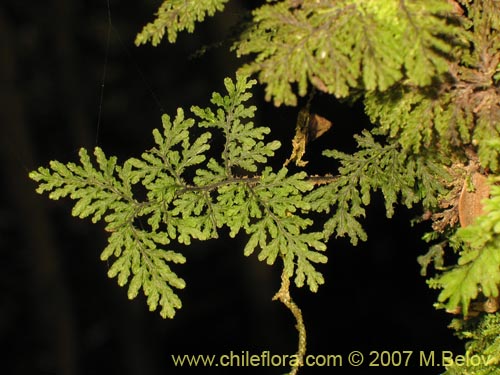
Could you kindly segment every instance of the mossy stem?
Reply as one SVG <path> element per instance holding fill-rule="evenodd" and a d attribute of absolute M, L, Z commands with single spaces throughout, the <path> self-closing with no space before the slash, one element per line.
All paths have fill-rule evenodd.
<path fill-rule="evenodd" d="M 295 302 L 291 298 L 289 289 L 290 285 L 290 280 L 284 269 L 281 278 L 281 286 L 278 292 L 274 295 L 273 300 L 278 300 L 286 306 L 292 313 L 296 321 L 296 327 L 298 334 L 298 340 L 297 359 L 296 365 L 293 365 L 289 375 L 295 375 L 299 372 L 300 367 L 304 365 L 304 358 L 306 351 L 306 331 L 301 310 Z"/>

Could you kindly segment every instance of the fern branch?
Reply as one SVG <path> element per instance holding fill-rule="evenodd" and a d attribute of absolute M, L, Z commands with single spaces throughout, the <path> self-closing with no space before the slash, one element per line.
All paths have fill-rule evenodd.
<path fill-rule="evenodd" d="M 152 23 L 148 23 L 136 37 L 135 42 L 136 46 L 150 42 L 153 46 L 157 46 L 161 42 L 166 30 L 169 43 L 175 43 L 179 31 L 187 30 L 190 34 L 194 31 L 195 23 L 203 21 L 207 15 L 212 17 L 216 11 L 221 11 L 229 0 L 164 0 L 157 12 L 157 17 Z"/>
<path fill-rule="evenodd" d="M 238 75 L 236 82 L 225 80 L 227 95 L 213 94 L 212 103 L 219 109 L 193 107 L 192 112 L 199 117 L 199 121 L 185 117 L 183 109 L 178 109 L 174 118 L 164 115 L 162 119 L 163 130 L 153 130 L 155 146 L 142 154 L 140 158 L 130 158 L 119 166 L 115 157 L 107 158 L 99 147 L 94 150 L 97 168 L 92 163 L 85 149 L 80 150 L 80 165 L 52 161 L 49 168 L 41 168 L 29 174 L 31 178 L 39 182 L 38 193 L 49 192 L 49 197 L 53 199 L 69 196 L 76 201 L 72 213 L 80 218 L 91 217 L 94 223 L 104 218 L 109 236 L 107 245 L 100 256 L 104 260 L 115 258 L 107 275 L 117 278 L 119 286 L 128 285 L 128 298 L 135 298 L 142 288 L 151 311 L 161 307 L 160 315 L 171 318 L 182 304 L 174 289 L 183 289 L 186 283 L 170 269 L 169 263 L 185 263 L 185 258 L 179 253 L 161 249 L 173 241 L 189 245 L 193 239 L 204 240 L 217 237 L 220 228 L 227 225 L 233 238 L 242 228 L 251 236 L 244 252 L 247 256 L 258 246 L 262 247 L 258 258 L 272 265 L 279 254 L 284 260 L 288 277 L 295 276 L 295 282 L 299 287 L 306 283 L 315 292 L 324 279 L 313 264 L 326 262 L 326 256 L 318 252 L 326 249 L 321 233 L 304 233 L 313 221 L 305 217 L 310 205 L 302 197 L 305 192 L 336 177 L 307 176 L 303 173 L 289 174 L 285 167 L 275 174 L 268 166 L 258 175 L 235 177 L 231 169 L 238 166 L 254 174 L 280 144 L 276 141 L 264 142 L 264 135 L 270 131 L 266 127 L 255 127 L 251 120 L 256 108 L 245 103 L 251 96 L 248 90 L 256 83 Z M 213 127 L 221 130 L 226 138 L 224 150 L 218 160 L 212 158 L 207 161 L 205 155 L 209 148 L 210 132 L 194 136 L 191 128 L 197 124 L 202 127 Z M 146 192 L 146 199 L 141 202 L 134 197 L 133 187 L 140 183 Z M 141 230 L 136 227 L 136 221 L 141 221 Z M 191 168 L 196 170 L 195 176 L 191 178 Z"/>

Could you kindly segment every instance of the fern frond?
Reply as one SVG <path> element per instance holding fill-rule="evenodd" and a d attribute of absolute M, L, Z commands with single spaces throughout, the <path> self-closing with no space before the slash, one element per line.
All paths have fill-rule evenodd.
<path fill-rule="evenodd" d="M 178 253 L 158 249 L 156 245 L 164 245 L 170 242 L 168 234 L 156 231 L 159 223 L 152 223 L 153 230 L 149 232 L 137 229 L 134 225 L 135 219 L 148 213 L 150 208 L 147 204 L 139 202 L 132 197 L 131 185 L 139 180 L 131 170 L 132 162 L 126 163 L 123 168 L 116 165 L 116 157 L 107 158 L 101 149 L 97 147 L 94 152 L 99 169 L 94 167 L 86 150 L 80 149 L 80 166 L 73 163 L 64 164 L 57 162 L 50 162 L 51 170 L 42 167 L 30 174 L 30 178 L 41 183 L 37 191 L 41 193 L 48 190 L 51 200 L 67 196 L 76 201 L 72 212 L 73 216 L 83 218 L 91 216 L 94 223 L 103 218 L 106 223 L 106 230 L 111 233 L 107 246 L 101 254 L 101 260 L 107 260 L 112 256 L 116 258 L 108 273 L 108 277 L 116 277 L 120 286 L 126 285 L 131 277 L 128 295 L 130 299 L 135 298 L 141 288 L 147 297 L 149 307 L 152 311 L 161 306 L 160 314 L 164 317 L 173 317 L 176 309 L 181 307 L 180 300 L 172 288 L 184 289 L 184 281 L 169 268 L 166 262 L 184 263 L 184 257 Z M 147 177 L 146 173 L 142 173 L 142 178 Z"/>
<path fill-rule="evenodd" d="M 484 201 L 485 214 L 478 217 L 472 225 L 458 229 L 452 240 L 462 245 L 462 251 L 456 267 L 428 281 L 432 287 L 443 289 L 439 296 L 439 302 L 446 302 L 447 309 L 453 309 L 460 306 L 466 315 L 471 301 L 476 298 L 480 292 L 487 297 L 498 297 L 500 281 L 500 255 L 498 251 L 500 244 L 500 186 L 491 185 L 491 198 Z"/>
<path fill-rule="evenodd" d="M 245 256 L 253 253 L 257 246 L 261 248 L 257 259 L 273 265 L 278 256 L 284 260 L 284 272 L 289 277 L 295 276 L 295 283 L 298 287 L 302 287 L 305 280 L 311 291 L 315 292 L 324 281 L 322 275 L 314 268 L 314 263 L 326 263 L 327 259 L 325 255 L 319 252 L 326 250 L 326 245 L 322 242 L 323 236 L 320 232 L 305 233 L 302 231 L 312 224 L 311 220 L 300 216 L 298 211 L 309 210 L 310 206 L 303 198 L 303 193 L 312 189 L 313 185 L 304 180 L 305 172 L 287 176 L 287 169 L 283 168 L 277 173 L 272 172 L 270 168 L 265 168 L 258 185 L 254 186 L 246 185 L 250 191 L 249 198 L 255 202 L 253 205 L 255 212 L 258 206 L 260 211 L 253 214 L 260 219 L 247 227 L 246 232 L 251 235 L 244 249 Z"/>
<path fill-rule="evenodd" d="M 446 17 L 451 17 L 451 6 L 445 1 L 426 0 L 417 2 L 396 0 L 375 2 L 344 0 L 327 2 L 303 1 L 300 7 L 290 7 L 287 2 L 275 2 L 267 4 L 254 11 L 254 26 L 241 36 L 241 40 L 235 45 L 238 55 L 255 55 L 254 60 L 240 69 L 245 74 L 258 73 L 259 81 L 266 84 L 266 99 L 274 101 L 275 105 L 295 105 L 297 99 L 292 86 L 297 83 L 299 96 L 305 96 L 309 81 L 321 90 L 339 97 L 346 97 L 352 88 L 362 88 L 369 91 L 383 91 L 397 82 L 404 80 L 416 86 L 427 86 L 433 78 L 448 70 L 456 35 L 462 35 L 462 29 L 454 23 L 449 23 Z"/>
<path fill-rule="evenodd" d="M 270 132 L 269 127 L 255 127 L 253 122 L 246 120 L 253 118 L 256 108 L 255 106 L 246 106 L 245 103 L 253 96 L 248 90 L 256 84 L 256 80 L 248 80 L 239 74 L 235 83 L 229 79 L 225 79 L 224 83 L 228 94 L 223 96 L 218 93 L 212 94 L 211 103 L 218 107 L 215 113 L 211 108 L 202 109 L 195 105 L 191 109 L 201 120 L 199 124 L 202 127 L 215 127 L 223 131 L 225 138 L 224 150 L 222 155 L 227 174 L 227 176 L 232 176 L 234 168 L 238 167 L 250 172 L 257 172 L 257 164 L 265 164 L 268 157 L 274 156 L 274 151 L 280 147 L 280 142 L 275 141 L 263 143 L 264 136 Z"/>
<path fill-rule="evenodd" d="M 358 218 L 365 216 L 365 208 L 370 202 L 372 192 L 380 189 L 385 199 L 385 205 L 387 216 L 392 217 L 394 210 L 394 204 L 400 201 L 408 207 L 412 207 L 415 203 L 422 201 L 426 207 L 435 207 L 438 202 L 437 197 L 445 193 L 445 182 L 448 176 L 441 164 L 430 154 L 425 156 L 411 155 L 406 154 L 395 141 L 386 145 L 379 144 L 367 130 L 360 135 L 355 137 L 358 144 L 358 151 L 352 154 L 348 154 L 334 150 L 325 150 L 324 155 L 339 160 L 340 164 L 339 171 L 340 176 L 329 183 L 316 189 L 308 195 L 307 200 L 311 205 L 311 210 L 329 213 L 334 206 L 335 210 L 324 226 L 324 233 L 327 238 L 334 234 L 341 237 L 346 235 L 350 237 L 352 243 L 356 245 L 359 239 L 366 240 L 366 235 Z"/>
<path fill-rule="evenodd" d="M 259 259 L 273 265 L 278 256 L 283 259 L 286 275 L 295 278 L 296 285 L 303 286 L 305 282 L 314 292 L 323 281 L 322 275 L 315 268 L 315 263 L 326 263 L 326 256 L 320 252 L 325 250 L 322 233 L 304 232 L 313 223 L 306 215 L 311 205 L 302 197 L 315 186 L 307 181 L 305 173 L 289 174 L 285 167 L 276 173 L 266 166 L 261 175 L 241 176 L 233 172 L 237 169 L 256 173 L 259 164 L 265 163 L 279 146 L 279 141 L 265 142 L 264 137 L 270 130 L 265 127 L 257 127 L 250 120 L 254 115 L 255 107 L 245 104 L 252 97 L 248 91 L 256 82 L 239 75 L 234 83 L 230 78 L 225 80 L 227 95 L 213 93 L 212 102 L 218 109 L 193 107 L 192 111 L 200 121 L 185 117 L 183 109 L 178 109 L 174 119 L 166 115 L 162 117 L 163 130 L 153 129 L 154 147 L 142 153 L 141 158 L 131 158 L 118 166 L 116 157 L 107 158 L 100 148 L 95 149 L 97 169 L 92 163 L 86 150 L 80 150 L 80 164 L 51 161 L 50 169 L 41 167 L 29 176 L 39 183 L 38 193 L 49 192 L 49 198 L 56 199 L 67 196 L 76 201 L 73 210 L 74 217 L 91 217 L 94 222 L 104 219 L 109 237 L 107 246 L 101 255 L 102 260 L 115 259 L 107 275 L 117 278 L 119 286 L 128 285 L 128 298 L 135 298 L 142 288 L 151 311 L 161 307 L 160 315 L 171 318 L 182 304 L 174 289 L 183 289 L 186 283 L 170 269 L 169 263 L 184 263 L 185 259 L 180 253 L 161 249 L 173 241 L 188 245 L 194 240 L 205 240 L 218 237 L 218 229 L 227 226 L 233 238 L 242 230 L 251 235 L 244 254 L 248 255 L 260 245 Z M 220 156 L 206 160 L 211 134 L 207 132 L 195 136 L 194 125 L 221 130 L 225 138 L 224 147 Z M 145 202 L 135 199 L 133 186 L 140 183 L 146 192 Z"/>
<path fill-rule="evenodd" d="M 36 171 L 30 173 L 30 178 L 40 183 L 37 189 L 37 193 L 50 192 L 49 198 L 55 200 L 68 196 L 76 201 L 72 214 L 80 218 L 90 217 L 94 223 L 100 220 L 105 213 L 113 206 L 118 213 L 127 211 L 125 206 L 133 206 L 138 203 L 133 199 L 130 186 L 126 182 L 127 175 L 122 173 L 120 168 L 116 166 L 116 157 L 107 159 L 101 148 L 96 147 L 94 152 L 100 169 L 95 169 L 86 150 L 80 149 L 79 154 L 81 165 L 70 163 L 66 165 L 56 161 L 50 162 L 50 169 L 41 167 Z M 114 175 L 115 171 L 119 173 L 120 181 Z"/>
<path fill-rule="evenodd" d="M 173 44 L 177 38 L 178 32 L 186 30 L 191 34 L 194 30 L 196 22 L 202 22 L 206 16 L 213 16 L 216 11 L 222 11 L 228 0 L 165 0 L 159 8 L 156 14 L 157 18 L 152 23 L 148 23 L 136 37 L 135 42 L 136 46 L 150 42 L 153 46 L 157 46 L 161 41 L 166 31 L 168 41 Z"/>
<path fill-rule="evenodd" d="M 331 183 L 316 189 L 307 196 L 307 201 L 310 202 L 312 211 L 331 213 L 333 207 L 335 207 L 334 211 L 324 225 L 324 235 L 327 239 L 334 234 L 338 237 L 348 236 L 352 244 L 356 245 L 360 239 L 364 241 L 368 238 L 358 218 L 365 216 L 365 210 L 357 184 L 351 183 L 349 175 L 345 175 L 338 178 Z"/>
<path fill-rule="evenodd" d="M 158 245 L 163 245 L 169 242 L 168 236 L 163 233 L 156 233 L 139 230 L 131 225 L 128 225 L 111 234 L 108 241 L 109 243 L 101 255 L 101 260 L 106 261 L 113 255 L 116 259 L 109 269 L 107 274 L 111 278 L 116 277 L 119 285 L 124 286 L 129 282 L 128 299 L 134 299 L 142 288 L 150 311 L 155 311 L 159 305 L 161 307 L 160 314 L 163 318 L 173 318 L 176 309 L 180 309 L 182 305 L 179 298 L 172 288 L 183 289 L 185 285 L 185 281 L 174 273 L 167 263 L 185 263 L 185 257 L 173 251 L 166 251 L 158 248 Z"/>

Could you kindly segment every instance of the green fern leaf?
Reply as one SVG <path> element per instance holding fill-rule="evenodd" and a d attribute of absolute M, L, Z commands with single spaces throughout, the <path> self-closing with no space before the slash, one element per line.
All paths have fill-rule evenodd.
<path fill-rule="evenodd" d="M 257 201 L 252 198 L 251 191 L 247 186 L 245 181 L 239 184 L 233 184 L 224 186 L 218 189 L 218 195 L 217 199 L 218 203 L 218 209 L 216 213 L 218 222 L 224 223 L 230 230 L 230 236 L 235 237 L 243 227 L 244 231 L 248 231 L 251 224 L 254 219 L 259 219 L 262 217 L 262 213 Z M 248 250 L 244 250 L 245 254 L 249 255 Z M 250 247 L 252 245 L 246 245 Z"/>
<path fill-rule="evenodd" d="M 256 84 L 256 80 L 248 80 L 246 76 L 238 75 L 236 82 L 226 78 L 224 82 L 228 94 L 224 96 L 217 93 L 212 94 L 211 103 L 219 107 L 215 112 L 208 108 L 204 109 L 196 106 L 191 107 L 192 112 L 201 119 L 199 125 L 203 127 L 214 127 L 223 131 L 226 140 L 222 157 L 225 165 L 227 176 L 232 176 L 234 168 L 240 168 L 250 172 L 257 172 L 257 164 L 265 164 L 268 158 L 274 155 L 274 151 L 280 147 L 280 143 L 275 141 L 263 143 L 264 136 L 270 132 L 269 127 L 255 127 L 253 122 L 245 120 L 253 118 L 256 108 L 255 106 L 246 106 L 245 104 L 252 96 L 248 90 Z"/>
<path fill-rule="evenodd" d="M 162 309 L 160 313 L 163 317 L 173 317 L 176 308 L 180 308 L 180 300 L 171 287 L 184 288 L 184 281 L 171 271 L 166 262 L 170 261 L 184 263 L 182 255 L 158 249 L 157 246 L 170 243 L 167 233 L 157 232 L 158 223 L 152 225 L 155 229 L 151 232 L 139 230 L 133 226 L 134 219 L 148 212 L 144 205 L 133 198 L 130 179 L 134 162 L 129 160 L 123 167 L 117 166 L 115 157 L 107 158 L 99 147 L 94 151 L 99 169 L 95 169 L 86 150 L 79 150 L 81 166 L 72 163 L 64 164 L 57 162 L 51 162 L 51 171 L 43 167 L 29 176 L 36 181 L 48 181 L 40 184 L 38 192 L 51 191 L 49 196 L 54 200 L 68 195 L 76 202 L 71 214 L 82 218 L 91 216 L 94 223 L 103 217 L 107 223 L 106 230 L 111 232 L 107 246 L 101 254 L 101 260 L 107 260 L 112 256 L 116 258 L 108 272 L 109 277 L 116 277 L 120 286 L 126 285 L 132 275 L 128 297 L 135 298 L 141 286 L 148 299 L 150 309 L 155 310 L 159 302 Z M 158 295 L 158 301 L 150 298 L 154 295 Z M 131 180 L 138 182 L 137 174 Z M 145 178 L 146 173 L 140 175 Z"/>
<path fill-rule="evenodd" d="M 359 239 L 366 240 L 366 235 L 358 219 L 365 216 L 365 207 L 370 203 L 372 191 L 380 190 L 385 198 L 385 205 L 387 216 L 391 218 L 394 213 L 394 205 L 399 201 L 411 208 L 415 203 L 422 201 L 427 208 L 434 207 L 438 204 L 437 197 L 446 192 L 445 184 L 449 177 L 443 166 L 444 160 L 435 160 L 436 156 L 432 153 L 421 155 L 407 155 L 399 146 L 397 142 L 390 143 L 386 145 L 379 144 L 368 131 L 364 131 L 361 136 L 355 136 L 359 149 L 353 154 L 348 154 L 334 150 L 326 150 L 323 155 L 337 159 L 340 163 L 339 171 L 340 175 L 327 184 L 316 189 L 306 197 L 313 211 L 330 213 L 332 206 L 336 210 L 324 224 L 324 234 L 326 238 L 334 234 L 339 237 L 349 236 L 352 244 L 356 245 Z"/>
<path fill-rule="evenodd" d="M 266 100 L 273 99 L 275 104 L 296 105 L 297 99 L 292 86 L 297 84 L 299 96 L 305 96 L 309 81 L 319 89 L 339 97 L 346 97 L 352 88 L 362 88 L 369 91 L 384 91 L 396 83 L 404 80 L 413 85 L 420 86 L 429 85 L 434 77 L 448 71 L 454 45 L 463 32 L 457 24 L 449 21 L 452 7 L 445 1 L 428 0 L 417 2 L 396 0 L 375 2 L 344 0 L 332 2 L 303 1 L 300 7 L 291 6 L 286 2 L 271 2 L 254 11 L 254 26 L 245 33 L 235 47 L 239 56 L 254 55 L 254 60 L 240 69 L 243 74 L 258 73 L 260 82 L 266 85 Z"/>
<path fill-rule="evenodd" d="M 478 296 L 479 290 L 486 296 L 498 296 L 498 283 L 500 283 L 500 269 L 499 271 L 500 258 L 497 254 L 497 248 L 487 247 L 482 250 L 480 254 L 476 252 L 469 254 L 470 260 L 468 263 L 462 264 L 451 270 L 446 272 L 434 280 L 434 286 L 440 286 L 442 290 L 438 298 L 439 302 L 446 302 L 446 307 L 451 310 L 455 309 L 458 306 L 462 307 L 464 314 L 467 315 L 470 301 L 474 299 Z M 497 241 L 496 246 L 500 246 L 500 241 Z M 479 285 L 481 289 L 477 289 Z"/>
<path fill-rule="evenodd" d="M 251 206 L 253 210 L 252 216 L 258 218 L 256 222 L 245 226 L 245 230 L 250 236 L 243 253 L 248 256 L 253 253 L 256 248 L 260 247 L 258 259 L 272 265 L 279 256 L 284 260 L 284 272 L 289 277 L 295 276 L 295 282 L 298 287 L 302 287 L 305 280 L 311 291 L 315 292 L 320 284 L 324 282 L 322 275 L 316 269 L 313 263 L 324 263 L 328 260 L 325 255 L 319 252 L 326 250 L 326 245 L 322 242 L 323 236 L 320 232 L 305 233 L 302 231 L 311 225 L 312 221 L 296 214 L 300 211 L 307 211 L 311 207 L 303 198 L 303 193 L 312 189 L 313 185 L 305 181 L 305 174 L 303 173 L 287 176 L 287 168 L 282 168 L 278 173 L 274 173 L 267 167 L 263 172 L 258 184 L 254 186 L 247 185 L 250 191 L 249 200 L 254 202 Z M 256 212 L 258 207 L 260 208 L 260 212 Z"/>
<path fill-rule="evenodd" d="M 195 23 L 203 21 L 207 15 L 212 16 L 218 11 L 223 10 L 225 4 L 229 0 L 165 0 L 158 9 L 157 13 L 157 17 L 152 23 L 148 23 L 136 37 L 135 42 L 136 46 L 150 42 L 153 46 L 157 46 L 161 41 L 166 31 L 169 43 L 175 43 L 179 31 L 187 30 L 190 34 L 194 31 Z"/>
<path fill-rule="evenodd" d="M 500 282 L 500 257 L 498 250 L 500 243 L 500 186 L 491 185 L 491 198 L 484 202 L 485 214 L 478 217 L 473 224 L 458 230 L 451 240 L 462 245 L 462 251 L 456 267 L 436 277 L 429 282 L 431 286 L 442 288 L 439 298 L 439 302 L 446 302 L 446 306 L 451 309 L 461 306 L 466 315 L 468 310 L 470 301 L 476 298 L 480 292 L 487 297 L 498 297 L 498 286 Z"/>
<path fill-rule="evenodd" d="M 122 286 L 126 285 L 131 274 L 134 274 L 129 284 L 128 295 L 129 299 L 135 298 L 141 288 L 146 296 L 150 311 L 154 311 L 159 304 L 161 308 L 160 316 L 172 318 L 175 314 L 175 309 L 181 308 L 180 300 L 172 288 L 183 289 L 186 283 L 172 271 L 167 263 L 184 263 L 186 258 L 175 252 L 157 249 L 156 242 L 163 243 L 163 238 L 158 241 L 158 237 L 165 237 L 161 234 L 154 234 L 129 227 L 128 230 L 113 233 L 109 240 L 109 245 L 113 250 L 112 252 L 106 249 L 101 256 L 101 260 L 107 260 L 110 253 L 116 254 L 118 250 L 120 255 L 107 272 L 109 277 L 118 277 L 118 284 Z"/>

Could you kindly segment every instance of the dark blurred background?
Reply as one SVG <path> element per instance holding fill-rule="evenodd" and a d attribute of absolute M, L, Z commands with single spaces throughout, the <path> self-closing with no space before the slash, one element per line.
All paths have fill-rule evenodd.
<path fill-rule="evenodd" d="M 176 269 L 189 285 L 179 293 L 184 305 L 173 320 L 162 320 L 158 313 L 149 313 L 144 298 L 128 301 L 126 291 L 105 275 L 109 265 L 98 258 L 107 240 L 102 225 L 72 218 L 70 200 L 52 201 L 35 193 L 36 184 L 28 179 L 28 172 L 52 160 L 75 161 L 79 147 L 101 146 L 108 155 L 117 155 L 121 161 L 138 155 L 152 144 L 151 129 L 160 126 L 161 113 L 173 114 L 178 106 L 208 105 L 211 92 L 223 90 L 223 77 L 233 75 L 240 62 L 229 50 L 231 30 L 243 20 L 253 2 L 232 0 L 224 12 L 198 26 L 195 34 L 181 33 L 175 46 L 164 42 L 158 47 L 132 45 L 136 34 L 152 18 L 161 1 L 110 1 L 111 24 L 106 0 L 69 0 L 31 1 L 3 0 L 0 6 L 0 126 L 2 181 L 0 199 L 0 286 L 1 290 L 0 331 L 3 358 L 0 368 L 2 374 L 46 374 L 63 375 L 108 374 L 135 375 L 228 373 L 263 374 L 283 374 L 283 368 L 174 368 L 171 354 L 219 354 L 270 351 L 274 354 L 295 353 L 297 337 L 291 313 L 271 298 L 279 288 L 279 267 L 268 267 L 253 256 L 243 257 L 244 236 L 198 243 L 181 249 L 189 261 Z M 420 212 L 400 208 L 392 219 L 386 219 L 381 199 L 377 194 L 364 222 L 370 239 L 354 248 L 344 239 L 329 241 L 329 263 L 319 267 L 327 282 L 316 294 L 294 288 L 291 293 L 302 308 L 308 331 L 308 349 L 311 354 L 347 354 L 352 350 L 360 350 L 368 357 L 370 351 L 451 350 L 460 354 L 463 346 L 447 327 L 451 317 L 433 308 L 437 292 L 428 289 L 415 258 L 427 250 L 420 238 L 426 225 L 411 227 L 409 221 Z M 353 149 L 352 132 L 369 126 L 360 105 L 346 106 L 326 96 L 316 95 L 311 108 L 334 122 L 333 129 L 312 144 L 307 154 L 311 174 L 332 171 L 328 161 L 321 157 L 321 148 Z M 263 101 L 263 87 L 256 87 L 254 101 L 259 107 L 256 123 L 272 127 L 274 136 L 284 143 L 274 162 L 278 168 L 289 154 L 298 108 L 276 108 Z M 351 368 L 345 363 L 338 373 L 369 374 L 412 373 L 439 374 L 440 368 L 418 368 L 416 353 L 409 368 Z M 302 369 L 302 375 L 332 372 L 332 367 Z"/>

